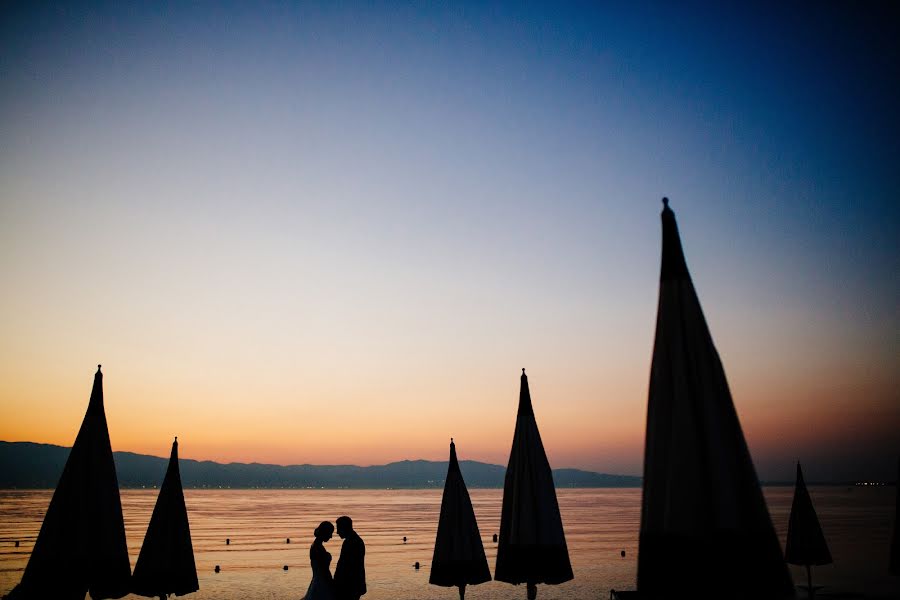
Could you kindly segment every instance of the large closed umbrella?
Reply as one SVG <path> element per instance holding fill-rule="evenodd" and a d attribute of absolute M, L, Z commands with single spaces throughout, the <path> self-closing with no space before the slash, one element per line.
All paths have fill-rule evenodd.
<path fill-rule="evenodd" d="M 83 600 L 88 592 L 93 600 L 122 597 L 128 593 L 131 573 L 115 466 L 111 448 L 104 408 L 102 373 L 98 364 L 88 408 L 43 521 L 39 534 L 20 583 L 9 595 L 10 600 Z"/>
<path fill-rule="evenodd" d="M 177 437 L 173 443 L 169 463 L 135 568 L 132 583 L 132 592 L 144 596 L 165 598 L 167 594 L 185 595 L 199 590 L 188 519 L 180 476 Z"/>
<path fill-rule="evenodd" d="M 460 598 L 464 598 L 466 586 L 479 584 L 492 580 L 470 497 L 461 473 L 457 457 L 455 445 L 451 437 L 449 464 L 443 494 L 429 583 L 447 587 L 459 587 Z"/>
<path fill-rule="evenodd" d="M 811 575 L 811 565 L 826 565 L 832 563 L 832 558 L 829 550 L 802 474 L 800 463 L 797 463 L 795 488 L 789 520 L 785 554 L 785 560 L 791 564 L 805 566 L 807 571 L 808 587 L 810 598 L 814 593 Z"/>
<path fill-rule="evenodd" d="M 727 380 L 686 265 L 675 217 L 665 198 L 662 214 L 662 258 L 658 311 L 649 389 L 637 579 L 638 591 L 644 596 L 689 593 L 692 597 L 771 598 L 794 593 L 792 582 L 778 542 L 729 390 Z"/>
<path fill-rule="evenodd" d="M 523 368 L 516 426 L 505 478 L 495 576 L 496 580 L 514 584 L 527 583 L 529 598 L 536 596 L 536 584 L 559 584 L 574 578 L 570 562 L 551 469 L 539 433 L 532 405 L 527 377 Z"/>

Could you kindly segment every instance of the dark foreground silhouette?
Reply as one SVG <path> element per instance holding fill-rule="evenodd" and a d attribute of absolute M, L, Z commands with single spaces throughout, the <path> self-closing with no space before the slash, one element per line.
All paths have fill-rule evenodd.
<path fill-rule="evenodd" d="M 131 592 L 144 596 L 165 598 L 169 594 L 186 595 L 199 589 L 187 516 L 179 470 L 177 437 L 173 444 L 170 458 L 133 576 L 128 555 L 116 472 L 105 415 L 101 368 L 98 364 L 88 408 L 42 523 L 40 531 L 20 582 L 6 598 L 10 600 L 83 600 L 88 592 L 93 600 L 122 597 Z"/>
<path fill-rule="evenodd" d="M 9 600 L 83 600 L 88 592 L 93 600 L 122 597 L 131 591 L 131 572 L 115 467 L 111 449 L 104 407 L 102 372 L 98 366 L 87 411 L 51 501 L 20 583 L 8 596 Z"/>
<path fill-rule="evenodd" d="M 342 516 L 337 519 L 336 524 L 337 533 L 343 540 L 340 556 L 334 574 L 334 581 L 337 600 L 357 600 L 367 592 L 364 560 L 365 562 L 365 543 L 353 528 L 352 519 L 347 516 Z"/>
<path fill-rule="evenodd" d="M 451 587 L 458 587 L 460 598 L 465 598 L 466 585 L 477 585 L 491 580 L 490 572 L 471 500 L 461 473 L 457 457 L 455 445 L 451 437 L 449 464 L 442 499 L 429 583 L 440 586 Z"/>
<path fill-rule="evenodd" d="M 515 584 L 526 583 L 528 597 L 533 599 L 537 593 L 536 584 L 559 584 L 574 578 L 570 562 L 551 470 L 539 433 L 532 405 L 527 377 L 523 368 L 520 384 L 520 395 L 516 425 L 509 462 L 506 473 L 501 513 L 501 521 L 495 571 L 495 580 Z"/>
<path fill-rule="evenodd" d="M 685 260 L 674 214 L 664 197 L 662 216 L 662 255 L 657 322 L 651 370 L 645 444 L 645 458 L 637 578 L 639 597 L 672 597 L 687 593 L 694 598 L 776 598 L 793 595 L 793 587 L 736 413 L 724 371 L 703 314 Z"/>
<path fill-rule="evenodd" d="M 799 461 L 796 470 L 796 482 L 789 520 L 785 554 L 785 559 L 788 563 L 806 567 L 808 583 L 807 588 L 810 599 L 816 594 L 812 584 L 811 565 L 826 565 L 832 563 L 832 557 L 827 545 L 822 529 L 804 480 Z"/>
<path fill-rule="evenodd" d="M 173 443 L 169 463 L 132 577 L 132 593 L 144 596 L 165 598 L 167 594 L 184 595 L 197 591 L 199 587 L 187 514 L 179 470 L 177 437 Z"/>
<path fill-rule="evenodd" d="M 364 561 L 365 561 L 365 544 L 353 528 L 352 519 L 347 516 L 341 516 L 336 521 L 338 534 L 343 540 L 340 556 L 333 577 L 330 571 L 332 556 L 323 546 L 330 540 L 336 527 L 327 521 L 323 521 L 314 532 L 314 541 L 310 548 L 310 560 L 313 576 L 303 600 L 357 600 L 367 592 Z"/>
<path fill-rule="evenodd" d="M 311 546 L 309 554 L 312 573 L 312 578 L 306 594 L 303 600 L 335 600 L 334 582 L 330 570 L 332 556 L 324 547 L 324 543 L 328 542 L 332 537 L 334 530 L 333 524 L 324 520 L 314 531 L 314 541 Z"/>

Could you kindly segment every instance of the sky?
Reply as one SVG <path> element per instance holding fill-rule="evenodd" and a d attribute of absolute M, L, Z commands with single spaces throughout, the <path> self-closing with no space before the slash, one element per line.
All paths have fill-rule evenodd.
<path fill-rule="evenodd" d="M 5 3 L 0 17 L 0 439 L 71 445 L 78 430 L 98 362 L 102 363 L 112 449 L 166 456 L 176 434 L 183 458 L 288 464 L 375 464 L 404 459 L 445 460 L 452 435 L 461 458 L 506 464 L 513 434 L 521 368 L 527 368 L 538 425 L 552 466 L 640 475 L 659 277 L 661 196 L 670 197 L 691 270 L 760 478 L 790 481 L 799 459 L 809 480 L 894 479 L 900 447 L 900 249 L 898 243 L 900 176 L 900 19 L 877 3 L 712 6 L 662 3 L 188 3 Z"/>

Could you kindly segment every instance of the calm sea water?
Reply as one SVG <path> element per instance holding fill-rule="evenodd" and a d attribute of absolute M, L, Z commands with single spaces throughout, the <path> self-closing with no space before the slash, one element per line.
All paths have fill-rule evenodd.
<path fill-rule="evenodd" d="M 186 490 L 186 498 L 201 590 L 190 598 L 225 600 L 300 600 L 311 577 L 307 553 L 316 524 L 348 513 L 367 545 L 368 599 L 458 598 L 455 588 L 440 588 L 427 584 L 442 491 L 438 490 L 334 491 L 330 490 Z M 631 589 L 635 579 L 640 503 L 640 489 L 560 489 L 558 493 L 575 579 L 561 586 L 540 586 L 538 598 L 574 600 L 608 598 L 609 588 Z M 810 489 L 836 564 L 813 569 L 815 581 L 836 590 L 900 598 L 900 579 L 886 575 L 895 488 L 846 488 L 822 487 Z M 8 592 L 21 577 L 52 493 L 48 491 L 0 491 L 0 595 Z M 136 560 L 157 494 L 155 490 L 125 490 L 121 494 L 132 566 Z M 499 529 L 502 490 L 470 490 L 491 569 L 497 552 L 491 536 Z M 766 488 L 766 498 L 783 546 L 793 488 Z M 525 587 L 491 582 L 467 589 L 467 599 L 525 598 Z M 340 550 L 340 539 L 336 537 L 327 545 L 336 563 Z M 792 568 L 796 583 L 805 581 L 804 571 Z M 423 565 L 417 572 L 413 566 L 416 561 Z M 222 566 L 219 574 L 213 573 L 216 565 Z"/>

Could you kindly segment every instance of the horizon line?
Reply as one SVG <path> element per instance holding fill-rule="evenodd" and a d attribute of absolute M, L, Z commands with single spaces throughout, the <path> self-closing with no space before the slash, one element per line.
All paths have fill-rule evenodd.
<path fill-rule="evenodd" d="M 374 463 L 365 465 L 346 463 L 325 464 L 307 463 L 291 463 L 287 464 L 252 461 L 246 462 L 237 461 L 221 462 L 216 460 L 185 457 L 180 455 L 178 461 L 190 461 L 200 463 L 211 463 L 225 466 L 230 465 L 253 465 L 279 467 L 283 468 L 307 466 L 322 467 L 347 467 L 366 468 L 384 466 L 406 462 L 448 463 L 448 460 L 433 460 L 421 458 L 412 459 L 408 458 L 382 463 Z M 553 470 L 571 470 L 602 475 L 642 478 L 641 475 L 622 473 L 612 473 L 596 471 L 577 467 L 553 467 Z M 0 444 L 29 444 L 41 446 L 49 446 L 71 450 L 72 446 L 41 442 L 35 442 L 27 440 L 16 441 L 0 440 Z M 163 456 L 127 450 L 113 450 L 113 454 L 120 453 L 169 460 L 169 455 Z M 476 463 L 506 469 L 506 466 L 495 463 L 469 459 L 458 459 L 462 462 Z"/>
<path fill-rule="evenodd" d="M 236 465 L 253 465 L 284 468 L 297 467 L 352 467 L 361 469 L 388 466 L 404 462 L 448 463 L 448 460 L 410 459 L 409 458 L 378 464 L 363 465 L 349 464 L 325 464 L 303 463 L 282 464 L 257 462 L 221 462 L 213 460 L 202 460 L 183 457 L 179 457 L 179 461 L 189 461 L 197 463 L 210 463 L 223 466 Z M 879 480 L 858 479 L 854 480 L 809 480 L 806 485 L 862 487 L 877 487 L 898 485 L 896 480 Z M 394 486 L 380 487 L 313 487 L 241 486 L 186 486 L 192 489 L 431 489 L 429 488 L 403 488 Z M 552 471 L 568 470 L 605 476 L 634 478 L 643 481 L 643 475 L 601 472 L 574 467 L 554 467 Z M 0 444 L 29 444 L 39 446 L 47 446 L 71 450 L 71 446 L 29 441 L 14 441 L 0 440 Z M 760 485 L 774 487 L 794 486 L 796 482 L 789 480 L 771 480 L 759 479 Z M 118 453 L 164 460 L 168 460 L 169 456 L 160 456 L 125 450 L 113 450 L 114 455 Z M 462 459 L 460 463 L 475 463 L 505 469 L 503 465 L 471 459 Z M 128 489 L 155 489 L 157 486 L 149 487 L 124 486 Z M 474 485 L 472 489 L 498 489 L 500 488 Z M 640 486 L 613 486 L 606 487 L 617 488 L 631 488 Z M 564 486 L 563 489 L 581 489 Z M 1 489 L 26 489 L 24 488 L 0 488 Z M 32 488 L 36 489 L 51 489 L 49 488 Z"/>

